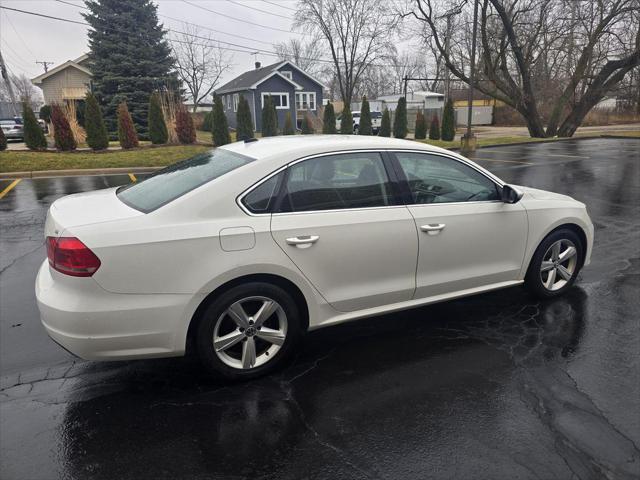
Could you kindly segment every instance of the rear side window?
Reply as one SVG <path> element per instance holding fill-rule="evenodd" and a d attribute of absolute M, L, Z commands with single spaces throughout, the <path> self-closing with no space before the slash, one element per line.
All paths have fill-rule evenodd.
<path fill-rule="evenodd" d="M 277 188 L 284 173 L 281 173 L 273 176 L 259 185 L 244 197 L 243 203 L 247 209 L 253 213 L 268 213 L 273 209 L 277 194 Z"/>
<path fill-rule="evenodd" d="M 287 212 L 309 211 L 387 206 L 393 204 L 392 189 L 380 155 L 378 153 L 358 152 L 354 153 L 323 156 L 303 161 L 290 167 L 286 186 L 280 211 Z"/>
<path fill-rule="evenodd" d="M 117 195 L 122 202 L 142 212 L 150 212 L 178 198 L 188 192 L 235 169 L 254 161 L 253 158 L 238 154 L 224 149 L 218 148 L 162 169 L 141 182 L 122 187 L 117 191 Z"/>

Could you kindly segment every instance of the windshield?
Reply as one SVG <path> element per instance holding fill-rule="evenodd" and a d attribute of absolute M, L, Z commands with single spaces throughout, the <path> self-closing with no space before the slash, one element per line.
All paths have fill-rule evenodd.
<path fill-rule="evenodd" d="M 380 112 L 371 112 L 371 117 L 374 119 L 382 118 L 382 113 Z"/>
<path fill-rule="evenodd" d="M 122 202 L 136 209 L 146 213 L 154 210 L 178 198 L 188 192 L 206 183 L 255 160 L 256 159 L 218 148 L 172 165 L 160 170 L 143 181 L 122 187 L 117 192 L 117 196 Z"/>

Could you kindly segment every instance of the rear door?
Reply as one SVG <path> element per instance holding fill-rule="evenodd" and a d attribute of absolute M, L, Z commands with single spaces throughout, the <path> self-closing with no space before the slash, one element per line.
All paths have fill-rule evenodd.
<path fill-rule="evenodd" d="M 407 208 L 398 199 L 391 166 L 385 163 L 379 152 L 351 152 L 347 153 L 325 155 L 299 161 L 288 168 L 279 200 L 278 212 L 272 215 L 271 231 L 275 241 L 330 304 L 339 311 L 353 311 L 412 299 L 415 287 L 415 271 L 418 248 L 417 233 L 414 222 Z"/>
<path fill-rule="evenodd" d="M 501 202 L 499 189 L 494 181 L 478 170 L 456 159 L 443 155 L 419 152 L 394 152 L 398 174 L 406 180 L 410 195 L 408 207 L 415 220 L 419 236 L 419 255 L 416 273 L 416 298 L 423 298 L 517 280 L 522 266 L 528 233 L 528 222 L 525 210 L 521 203 L 509 204 Z"/>

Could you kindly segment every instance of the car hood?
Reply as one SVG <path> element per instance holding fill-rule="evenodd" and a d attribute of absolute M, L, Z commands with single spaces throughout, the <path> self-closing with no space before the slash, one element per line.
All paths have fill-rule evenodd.
<path fill-rule="evenodd" d="M 45 224 L 45 236 L 57 236 L 62 234 L 65 229 L 84 225 L 108 222 L 143 215 L 143 213 L 126 205 L 117 198 L 116 191 L 118 187 L 69 195 L 56 200 L 50 207 Z"/>
<path fill-rule="evenodd" d="M 523 192 L 527 196 L 536 200 L 552 200 L 571 201 L 575 201 L 573 198 L 566 195 L 556 193 L 524 186 L 514 185 L 512 186 Z"/>

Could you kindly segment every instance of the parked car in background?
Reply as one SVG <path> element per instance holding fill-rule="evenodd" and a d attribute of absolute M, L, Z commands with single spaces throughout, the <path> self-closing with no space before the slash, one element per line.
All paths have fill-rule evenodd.
<path fill-rule="evenodd" d="M 21 117 L 16 117 L 14 118 L 10 118 L 0 119 L 0 126 L 7 140 L 24 140 L 24 136 L 23 123 Z"/>
<path fill-rule="evenodd" d="M 382 112 L 370 112 L 371 118 L 372 129 L 373 133 L 377 135 L 381 126 Z M 360 126 L 361 112 L 359 111 L 352 112 L 353 122 L 353 130 L 354 134 L 358 134 Z M 338 114 L 336 121 L 336 128 L 339 133 L 342 118 L 342 114 Z"/>
<path fill-rule="evenodd" d="M 375 136 L 337 135 L 307 135 L 248 140 L 220 147 L 164 169 L 136 184 L 62 197 L 53 203 L 47 215 L 44 232 L 48 256 L 38 272 L 35 289 L 43 325 L 53 340 L 80 357 L 94 361 L 183 355 L 188 349 L 196 350 L 206 367 L 229 378 L 252 378 L 279 366 L 296 347 L 303 332 L 357 319 L 523 284 L 543 299 L 560 295 L 571 288 L 581 268 L 590 262 L 594 229 L 584 204 L 567 196 L 535 189 L 509 185 L 473 162 L 453 152 L 424 144 Z"/>

